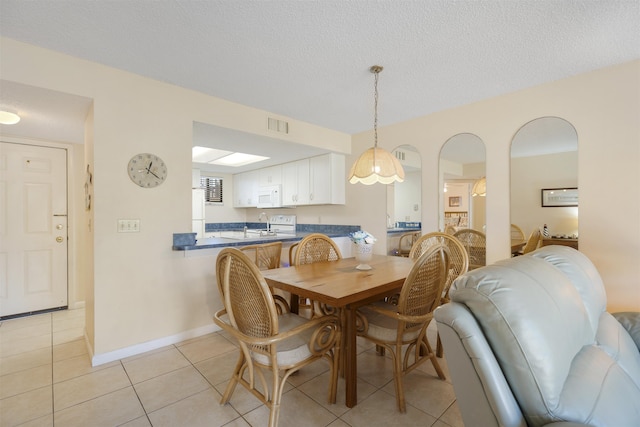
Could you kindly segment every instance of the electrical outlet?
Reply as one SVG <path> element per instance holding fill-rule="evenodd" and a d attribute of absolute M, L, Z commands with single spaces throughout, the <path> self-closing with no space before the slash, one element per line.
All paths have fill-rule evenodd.
<path fill-rule="evenodd" d="M 121 233 L 140 232 L 140 219 L 119 219 L 117 225 L 117 231 Z"/>

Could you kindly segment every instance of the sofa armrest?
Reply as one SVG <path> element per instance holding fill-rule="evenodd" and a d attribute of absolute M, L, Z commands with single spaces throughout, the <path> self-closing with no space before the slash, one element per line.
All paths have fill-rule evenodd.
<path fill-rule="evenodd" d="M 640 312 L 620 312 L 618 313 L 611 313 L 614 317 L 627 331 L 633 340 L 640 351 Z"/>
<path fill-rule="evenodd" d="M 526 427 L 526 422 L 499 365 L 478 323 L 468 309 L 462 304 L 451 302 L 437 308 L 434 313 L 438 332 L 442 341 L 446 358 L 458 403 L 465 425 L 474 425 L 486 427 Z"/>

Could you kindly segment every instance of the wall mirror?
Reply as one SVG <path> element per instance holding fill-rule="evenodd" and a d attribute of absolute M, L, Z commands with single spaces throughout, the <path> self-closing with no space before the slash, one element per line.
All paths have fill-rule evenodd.
<path fill-rule="evenodd" d="M 534 229 L 541 229 L 547 225 L 550 236 L 556 235 L 566 239 L 578 236 L 578 201 L 554 197 L 554 201 L 544 200 L 545 190 L 548 198 L 552 189 L 577 189 L 572 195 L 577 199 L 578 183 L 578 139 L 576 130 L 571 123 L 559 117 L 542 117 L 531 121 L 520 128 L 513 138 L 511 144 L 510 203 L 510 213 L 511 223 L 520 227 L 527 238 Z"/>
<path fill-rule="evenodd" d="M 469 133 L 462 133 L 453 136 L 447 140 L 440 151 L 439 166 L 439 183 L 440 193 L 439 226 L 441 231 L 469 228 L 484 232 L 486 221 L 486 208 L 484 192 L 474 197 L 473 193 L 474 185 L 486 177 L 485 166 L 485 146 L 483 141 L 476 135 Z"/>
<path fill-rule="evenodd" d="M 387 252 L 393 254 L 402 249 L 399 245 L 400 236 L 405 233 L 421 230 L 422 205 L 421 197 L 422 191 L 422 185 L 421 156 L 417 149 L 410 145 L 402 145 L 395 148 L 392 153 L 401 163 L 405 172 L 405 180 L 401 183 L 395 183 L 387 186 Z"/>

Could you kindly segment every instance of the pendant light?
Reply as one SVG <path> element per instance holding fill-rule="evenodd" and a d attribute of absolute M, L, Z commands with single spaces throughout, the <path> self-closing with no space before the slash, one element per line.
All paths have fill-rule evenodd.
<path fill-rule="evenodd" d="M 390 184 L 394 182 L 404 182 L 404 171 L 402 166 L 396 157 L 387 151 L 377 146 L 377 117 L 378 95 L 378 79 L 379 73 L 383 70 L 382 66 L 373 65 L 369 70 L 375 75 L 374 86 L 374 146 L 365 151 L 356 161 L 351 168 L 349 176 L 349 182 L 353 184 L 358 183 L 369 185 L 379 182 L 383 184 Z"/>
<path fill-rule="evenodd" d="M 472 196 L 474 197 L 479 196 L 483 197 L 486 196 L 486 177 L 482 177 L 482 178 L 476 181 L 473 186 L 472 191 Z"/>

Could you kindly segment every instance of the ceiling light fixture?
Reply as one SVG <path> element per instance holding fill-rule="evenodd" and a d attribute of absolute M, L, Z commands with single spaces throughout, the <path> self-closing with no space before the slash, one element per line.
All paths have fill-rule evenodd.
<path fill-rule="evenodd" d="M 482 177 L 482 178 L 476 181 L 473 186 L 472 191 L 472 196 L 474 197 L 479 196 L 483 197 L 486 196 L 486 177 Z"/>
<path fill-rule="evenodd" d="M 402 166 L 396 157 L 382 148 L 378 148 L 377 121 L 378 93 L 378 79 L 379 73 L 383 70 L 382 66 L 375 65 L 370 68 L 371 73 L 375 75 L 374 86 L 374 146 L 365 151 L 356 161 L 352 166 L 349 177 L 349 182 L 353 184 L 358 183 L 369 185 L 379 182 L 383 184 L 390 184 L 394 182 L 404 182 L 404 171 Z"/>
<path fill-rule="evenodd" d="M 239 167 L 269 159 L 269 157 L 255 155 L 243 153 L 236 152 L 231 154 L 209 162 L 207 163 L 218 165 L 235 167 Z"/>
<path fill-rule="evenodd" d="M 10 125 L 18 123 L 20 121 L 20 117 L 17 114 L 6 111 L 0 111 L 0 124 Z"/>

